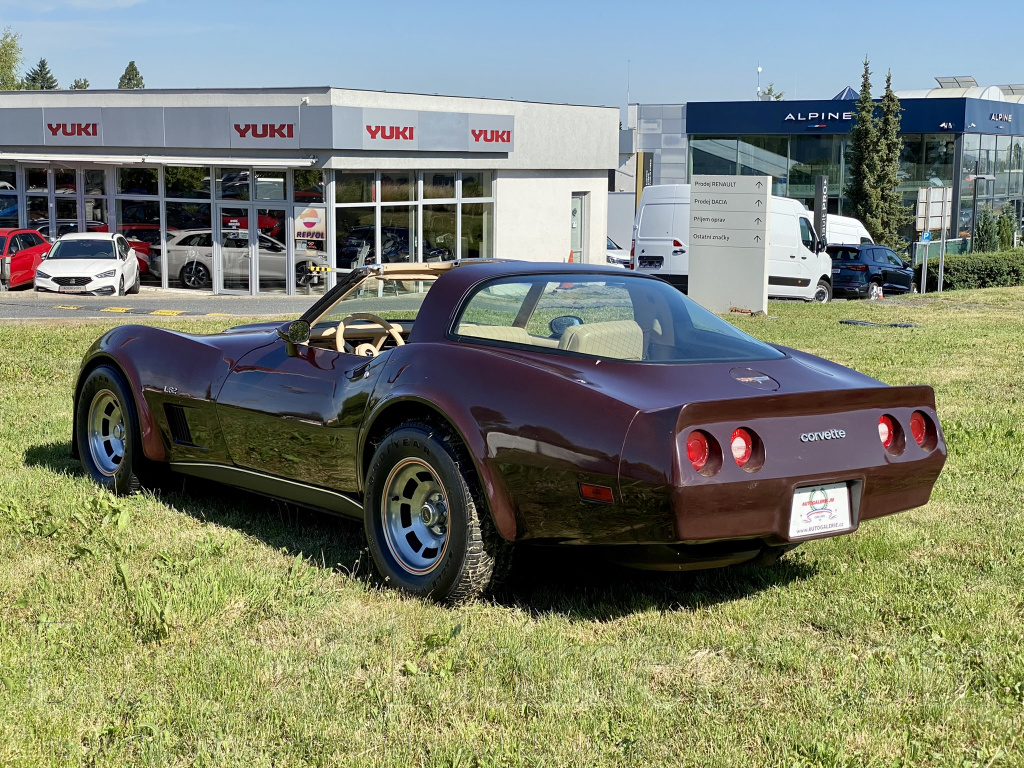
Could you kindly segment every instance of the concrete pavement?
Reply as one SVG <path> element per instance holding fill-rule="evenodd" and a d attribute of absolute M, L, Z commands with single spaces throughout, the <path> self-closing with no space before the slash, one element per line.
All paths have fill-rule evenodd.
<path fill-rule="evenodd" d="M 186 316 L 228 317 L 233 316 L 247 317 L 299 315 L 319 299 L 319 295 L 277 296 L 230 296 L 179 290 L 160 290 L 143 287 L 138 295 L 102 297 L 48 293 L 38 293 L 31 289 L 0 292 L 0 322 L 5 320 L 101 319 L 108 320 L 120 315 L 165 317 Z"/>

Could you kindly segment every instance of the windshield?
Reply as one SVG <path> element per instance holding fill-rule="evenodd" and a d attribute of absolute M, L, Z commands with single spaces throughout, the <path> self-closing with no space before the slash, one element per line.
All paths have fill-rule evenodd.
<path fill-rule="evenodd" d="M 453 329 L 465 341 L 480 340 L 616 360 L 671 363 L 728 362 L 784 358 L 781 352 L 745 334 L 692 301 L 664 281 L 631 276 L 610 278 L 603 275 L 560 274 L 504 278 L 486 283 L 470 297 Z"/>
<path fill-rule="evenodd" d="M 435 278 L 402 280 L 368 277 L 342 296 L 338 301 L 326 314 L 321 316 L 317 325 L 335 325 L 341 320 L 354 313 L 370 313 L 386 320 L 414 321 L 429 290 L 435 282 Z"/>
<path fill-rule="evenodd" d="M 115 247 L 112 240 L 59 240 L 49 252 L 48 260 L 59 259 L 115 259 Z"/>

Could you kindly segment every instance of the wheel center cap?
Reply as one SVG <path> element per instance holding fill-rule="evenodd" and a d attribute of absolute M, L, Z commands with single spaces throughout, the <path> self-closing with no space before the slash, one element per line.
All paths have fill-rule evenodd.
<path fill-rule="evenodd" d="M 113 437 L 118 440 L 123 439 L 124 430 L 122 425 L 118 424 L 114 426 L 112 431 Z"/>
<path fill-rule="evenodd" d="M 446 521 L 446 511 L 443 502 L 428 502 L 423 503 L 420 512 L 420 518 L 423 524 L 431 528 L 437 527 L 443 525 Z"/>

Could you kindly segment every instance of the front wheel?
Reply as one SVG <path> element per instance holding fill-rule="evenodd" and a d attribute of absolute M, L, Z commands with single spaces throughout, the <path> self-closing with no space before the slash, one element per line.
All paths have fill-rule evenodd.
<path fill-rule="evenodd" d="M 95 482 L 113 492 L 121 495 L 136 492 L 140 486 L 136 473 L 137 466 L 143 461 L 137 416 L 132 397 L 120 373 L 108 366 L 100 366 L 91 372 L 83 384 L 79 394 L 75 423 L 75 439 L 83 466 Z"/>
<path fill-rule="evenodd" d="M 473 469 L 458 438 L 448 432 L 418 421 L 401 425 L 388 433 L 376 448 L 367 477 L 364 520 L 371 556 L 385 582 L 418 596 L 449 603 L 470 600 L 480 595 L 491 584 L 497 568 L 507 562 L 508 543 L 500 539 L 486 510 L 474 476 Z"/>
<path fill-rule="evenodd" d="M 869 292 L 868 297 L 871 301 L 883 298 L 883 289 L 881 284 L 873 281 L 869 286 Z"/>
<path fill-rule="evenodd" d="M 183 266 L 180 273 L 180 281 L 184 287 L 191 289 L 201 289 L 210 284 L 210 272 L 204 264 L 196 261 L 190 261 Z"/>
<path fill-rule="evenodd" d="M 832 296 L 832 289 L 828 281 L 822 279 L 818 281 L 813 298 L 813 301 L 820 303 L 826 303 L 830 301 Z"/>
<path fill-rule="evenodd" d="M 119 285 L 117 293 L 118 296 L 125 296 L 125 288 L 123 275 L 120 279 Z"/>
<path fill-rule="evenodd" d="M 915 294 L 919 293 L 919 289 L 917 283 L 913 281 L 910 288 L 910 292 L 911 294 Z"/>

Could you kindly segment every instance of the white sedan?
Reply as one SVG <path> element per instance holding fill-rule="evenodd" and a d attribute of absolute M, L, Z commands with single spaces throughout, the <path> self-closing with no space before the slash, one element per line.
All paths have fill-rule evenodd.
<path fill-rule="evenodd" d="M 139 292 L 140 274 L 136 253 L 123 235 L 116 233 L 70 233 L 58 239 L 36 272 L 34 283 L 36 290 L 75 294 L 110 295 L 120 295 Z"/>

